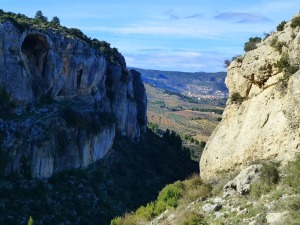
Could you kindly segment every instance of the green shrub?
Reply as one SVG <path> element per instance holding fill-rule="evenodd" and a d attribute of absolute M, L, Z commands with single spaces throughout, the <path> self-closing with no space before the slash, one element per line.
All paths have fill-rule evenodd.
<path fill-rule="evenodd" d="M 110 225 L 137 225 L 136 219 L 133 214 L 125 214 L 125 216 L 123 217 L 117 217 L 110 222 Z"/>
<path fill-rule="evenodd" d="M 300 16 L 297 16 L 293 18 L 291 22 L 291 27 L 294 28 L 298 26 L 300 26 Z"/>
<path fill-rule="evenodd" d="M 275 188 L 277 183 L 279 182 L 279 173 L 278 166 L 279 168 L 279 163 L 272 161 L 268 161 L 270 162 L 266 162 L 262 163 L 262 165 L 260 177 L 259 181 L 255 182 L 251 187 L 250 195 L 254 197 L 258 197 L 269 192 Z"/>
<path fill-rule="evenodd" d="M 299 70 L 299 67 L 294 65 L 290 65 L 289 61 L 289 57 L 287 53 L 284 53 L 278 61 L 277 60 L 276 66 L 279 70 L 280 72 L 283 71 L 284 71 L 287 76 L 286 78 L 288 78 L 288 76 L 293 74 Z"/>
<path fill-rule="evenodd" d="M 286 176 L 282 179 L 282 183 L 287 185 L 291 187 L 295 192 L 300 193 L 299 186 L 300 188 L 300 156 L 297 156 L 294 162 L 289 162 L 287 166 L 285 168 L 285 172 Z"/>
<path fill-rule="evenodd" d="M 225 60 L 224 61 L 224 68 L 226 68 L 230 65 L 231 61 L 227 59 Z"/>
<path fill-rule="evenodd" d="M 194 201 L 201 197 L 202 197 L 206 198 L 211 196 L 212 191 L 212 187 L 210 185 L 206 184 L 202 184 L 202 185 L 198 187 L 193 189 L 187 190 L 184 196 L 185 200 L 188 200 L 188 202 Z"/>
<path fill-rule="evenodd" d="M 43 14 L 41 10 L 38 10 L 35 15 L 34 19 L 38 21 L 39 22 L 45 22 L 46 24 L 47 20 L 47 17 L 43 16 Z"/>
<path fill-rule="evenodd" d="M 277 31 L 283 31 L 284 27 L 287 22 L 286 21 L 282 21 L 277 27 Z"/>
<path fill-rule="evenodd" d="M 208 224 L 203 215 L 197 213 L 191 212 L 186 216 L 186 217 L 182 223 L 180 224 L 185 225 L 208 225 Z"/>
<path fill-rule="evenodd" d="M 244 97 L 241 96 L 239 92 L 234 92 L 230 97 L 232 102 L 236 103 L 240 103 L 239 104 L 243 102 L 244 98 Z"/>
<path fill-rule="evenodd" d="M 299 215 L 300 209 L 300 197 L 298 196 L 295 196 L 288 198 L 285 200 L 286 208 L 288 209 L 289 213 L 286 219 L 285 224 L 294 225 L 299 225 L 300 217 L 300 213 Z"/>
<path fill-rule="evenodd" d="M 203 186 L 203 182 L 200 176 L 198 175 L 200 174 L 193 174 L 193 176 L 192 174 L 190 178 L 189 176 L 189 179 L 185 181 L 187 188 L 196 188 L 201 186 L 202 184 Z"/>
<path fill-rule="evenodd" d="M 32 217 L 30 216 L 29 220 L 28 221 L 28 225 L 34 225 L 34 221 Z"/>
<path fill-rule="evenodd" d="M 235 55 L 237 56 L 232 57 L 232 61 L 236 60 L 237 62 L 242 63 L 243 62 L 243 58 L 242 55 Z"/>
<path fill-rule="evenodd" d="M 265 183 L 270 186 L 278 183 L 279 181 L 279 173 L 278 166 L 279 168 L 279 163 L 272 161 L 268 161 L 270 162 L 264 162 L 262 165 L 260 178 L 261 177 L 261 182 Z"/>
<path fill-rule="evenodd" d="M 261 42 L 261 38 L 259 37 L 250 37 L 248 42 L 245 43 L 244 47 L 244 51 L 247 52 L 253 50 L 257 48 L 257 44 Z"/>
<path fill-rule="evenodd" d="M 282 51 L 282 47 L 285 46 L 286 46 L 286 44 L 282 42 L 280 42 L 278 41 L 278 37 L 274 37 L 271 42 L 270 45 L 272 47 L 279 52 L 280 52 L 281 55 Z"/>
<path fill-rule="evenodd" d="M 146 204 L 146 208 L 145 206 L 141 206 L 141 207 L 137 209 L 136 213 L 135 213 L 138 218 L 143 219 L 147 219 L 145 220 L 149 221 L 156 216 L 155 211 L 155 203 L 153 202 Z"/>
<path fill-rule="evenodd" d="M 266 183 L 261 181 L 259 181 L 252 184 L 250 192 L 250 196 L 257 198 L 261 196 L 262 195 L 269 193 L 273 188 L 274 187 L 272 187 Z"/>
<path fill-rule="evenodd" d="M 158 206 L 161 202 L 162 203 L 161 206 L 165 206 L 166 207 L 163 211 L 169 206 L 172 207 L 176 207 L 178 203 L 179 198 L 180 199 L 185 188 L 185 186 L 182 182 L 178 181 L 176 182 L 168 185 L 160 192 L 158 197 L 157 200 L 157 204 Z"/>

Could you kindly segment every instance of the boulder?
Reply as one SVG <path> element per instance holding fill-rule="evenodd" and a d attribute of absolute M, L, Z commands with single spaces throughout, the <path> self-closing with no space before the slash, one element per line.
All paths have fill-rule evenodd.
<path fill-rule="evenodd" d="M 242 194 L 244 194 L 249 193 L 252 184 L 260 178 L 260 172 L 262 165 L 258 164 L 259 165 L 252 165 L 246 168 L 239 173 L 234 179 L 230 181 L 224 186 L 223 191 L 223 197 L 226 197 L 231 196 L 237 193 Z"/>

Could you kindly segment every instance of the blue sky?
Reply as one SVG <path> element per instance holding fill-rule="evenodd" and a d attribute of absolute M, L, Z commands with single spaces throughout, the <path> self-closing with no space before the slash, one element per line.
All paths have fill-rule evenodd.
<path fill-rule="evenodd" d="M 209 72 L 224 71 L 224 60 L 243 53 L 243 46 L 250 36 L 263 36 L 263 32 L 270 32 L 275 30 L 277 25 L 283 20 L 289 20 L 300 11 L 300 0 L 254 0 L 250 1 L 218 0 L 152 0 L 148 1 L 128 0 L 112 0 L 108 1 L 90 0 L 80 1 L 72 0 L 54 0 L 50 1 L 32 0 L 0 0 L 1 8 L 5 11 L 11 11 L 17 13 L 22 13 L 30 17 L 34 17 L 36 11 L 40 10 L 50 19 L 54 16 L 58 16 L 63 26 L 80 28 L 88 36 L 109 42 L 112 46 L 117 48 L 125 57 L 128 66 L 150 69 L 186 71 L 191 72 L 202 71 Z"/>

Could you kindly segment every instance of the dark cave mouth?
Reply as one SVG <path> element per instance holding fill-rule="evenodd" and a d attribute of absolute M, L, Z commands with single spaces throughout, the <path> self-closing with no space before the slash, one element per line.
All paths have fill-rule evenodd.
<path fill-rule="evenodd" d="M 22 44 L 21 49 L 22 53 L 26 54 L 31 53 L 32 53 L 35 55 L 40 52 L 44 52 L 48 50 L 48 44 L 46 40 L 42 35 L 36 34 L 31 34 L 27 35 Z"/>
<path fill-rule="evenodd" d="M 49 47 L 45 37 L 41 35 L 37 34 L 30 34 L 28 35 L 27 35 L 22 44 L 21 49 L 22 54 L 27 58 L 26 62 L 27 61 L 32 70 L 31 72 L 36 71 L 34 68 L 38 68 L 41 75 L 44 72 L 45 66 L 47 59 L 47 55 Z"/>

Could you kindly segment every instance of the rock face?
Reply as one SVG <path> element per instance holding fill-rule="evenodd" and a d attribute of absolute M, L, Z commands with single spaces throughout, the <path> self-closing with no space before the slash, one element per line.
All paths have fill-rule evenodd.
<path fill-rule="evenodd" d="M 118 53 L 116 63 L 108 62 L 100 51 L 82 40 L 70 37 L 47 30 L 43 31 L 28 27 L 21 32 L 14 22 L 7 21 L 0 23 L 0 88 L 9 94 L 10 99 L 6 99 L 12 107 L 5 112 L 0 112 L 0 158 L 4 159 L 0 166 L 0 175 L 18 174 L 40 178 L 50 177 L 53 173 L 67 169 L 85 167 L 103 157 L 111 149 L 116 133 L 133 138 L 139 138 L 141 132 L 145 132 L 147 99 L 144 87 L 139 74 L 135 71 L 129 72 L 126 68 L 126 64 L 122 55 Z"/>
<path fill-rule="evenodd" d="M 248 52 L 243 56 L 233 60 L 228 69 L 227 77 L 225 82 L 229 90 L 229 97 L 223 116 L 222 121 L 215 130 L 208 141 L 200 162 L 200 174 L 203 179 L 208 179 L 216 175 L 221 172 L 240 170 L 250 164 L 257 160 L 264 159 L 273 159 L 284 163 L 285 162 L 292 159 L 299 150 L 300 146 L 299 128 L 300 116 L 300 91 L 299 87 L 300 83 L 300 71 L 298 71 L 300 59 L 300 36 L 299 27 L 293 28 L 290 26 L 291 22 L 288 22 L 282 31 L 276 32 L 272 34 L 257 45 L 257 49 Z"/>
<path fill-rule="evenodd" d="M 239 173 L 234 179 L 230 181 L 224 186 L 223 191 L 223 197 L 231 196 L 237 193 L 242 194 L 246 194 L 250 192 L 251 186 L 252 184 L 260 178 L 260 172 L 262 165 L 258 164 L 259 165 L 252 165 L 246 168 Z"/>

